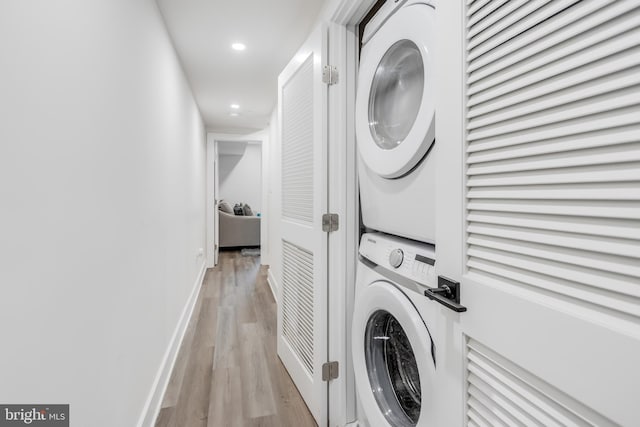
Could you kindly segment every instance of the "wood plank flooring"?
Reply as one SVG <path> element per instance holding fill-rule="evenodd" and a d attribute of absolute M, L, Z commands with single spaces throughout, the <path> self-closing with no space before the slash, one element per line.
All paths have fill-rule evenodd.
<path fill-rule="evenodd" d="M 208 270 L 165 394 L 156 427 L 215 427 L 220 426 L 309 427 L 317 425 L 277 355 L 276 344 L 276 305 L 266 280 L 267 269 L 260 267 L 260 257 L 242 256 L 239 251 L 221 252 L 218 267 Z"/>

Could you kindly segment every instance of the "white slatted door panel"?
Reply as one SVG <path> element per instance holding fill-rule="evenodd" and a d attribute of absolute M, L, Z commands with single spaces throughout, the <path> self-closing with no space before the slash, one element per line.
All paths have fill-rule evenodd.
<path fill-rule="evenodd" d="M 313 129 L 313 91 L 309 90 L 313 83 L 313 54 L 307 58 L 294 75 L 284 86 L 282 100 L 283 123 L 282 136 L 282 213 L 283 217 L 303 222 L 309 224 L 313 223 L 313 197 L 314 193 L 313 180 L 313 144 L 314 140 Z"/>
<path fill-rule="evenodd" d="M 316 29 L 279 76 L 279 141 L 281 145 L 281 165 L 282 215 L 280 219 L 282 248 L 281 259 L 275 262 L 282 266 L 281 287 L 278 310 L 278 354 L 318 424 L 327 425 L 327 383 L 322 381 L 322 365 L 327 359 L 327 235 L 322 231 L 321 218 L 327 207 L 327 148 L 326 139 L 327 87 L 322 81 L 321 70 L 323 61 L 326 56 L 326 28 L 321 26 Z"/>
<path fill-rule="evenodd" d="M 314 305 L 313 266 L 313 254 L 286 241 L 283 241 L 282 320 L 282 334 L 303 364 L 309 375 L 313 375 L 314 369 Z"/>
<path fill-rule="evenodd" d="M 462 330 L 468 338 L 467 425 L 640 425 L 640 414 L 627 397 L 617 402 L 609 393 L 615 389 L 626 396 L 640 380 L 635 360 L 640 360 L 640 1 L 556 0 L 467 2 L 465 13 L 465 153 L 466 236 L 463 302 L 470 310 L 462 318 Z"/>
<path fill-rule="evenodd" d="M 601 427 L 616 426 L 611 421 L 600 417 L 591 410 L 550 385 L 538 379 L 526 371 L 480 343 L 472 339 L 468 339 L 466 364 L 467 368 L 467 424 L 471 426 L 497 426 L 578 427 L 597 426 Z"/>
<path fill-rule="evenodd" d="M 516 280 L 523 286 L 572 301 L 599 314 L 604 312 L 636 324 L 640 316 L 640 152 L 640 3 L 636 1 L 606 2 L 552 2 L 532 2 L 528 7 L 539 6 L 535 13 L 545 20 L 545 28 L 538 28 L 538 21 L 510 13 L 482 15 L 482 9 L 468 23 L 468 95 L 467 126 L 468 267 L 470 272 Z M 509 43 L 500 46 L 502 54 L 478 69 L 474 53 L 488 44 L 495 48 L 495 39 L 504 33 Z M 475 28 L 487 20 L 496 22 L 496 27 L 503 29 L 490 38 L 480 38 Z M 637 113 L 621 127 L 617 119 L 632 112 Z M 566 39 L 548 31 L 549 27 L 572 38 Z M 487 67 L 492 67 L 492 73 L 474 77 Z M 521 61 L 513 64 L 510 55 L 522 55 Z M 517 208 L 523 205 L 537 207 L 531 210 Z M 610 47 L 597 54 L 602 46 Z M 522 45 L 520 38 L 530 41 Z"/>

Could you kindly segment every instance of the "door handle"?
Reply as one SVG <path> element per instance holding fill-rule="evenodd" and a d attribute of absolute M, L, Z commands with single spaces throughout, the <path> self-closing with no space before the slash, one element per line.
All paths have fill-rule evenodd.
<path fill-rule="evenodd" d="M 443 276 L 438 276 L 438 287 L 424 290 L 424 295 L 431 300 L 435 301 L 456 312 L 463 312 L 467 311 L 467 307 L 460 305 L 460 283 L 447 278 Z"/>

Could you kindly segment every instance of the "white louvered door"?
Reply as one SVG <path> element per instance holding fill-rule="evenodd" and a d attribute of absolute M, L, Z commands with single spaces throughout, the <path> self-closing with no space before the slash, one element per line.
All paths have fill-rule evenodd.
<path fill-rule="evenodd" d="M 322 231 L 322 214 L 327 210 L 327 87 L 322 81 L 322 65 L 326 57 L 326 28 L 322 26 L 316 29 L 279 77 L 279 109 L 282 170 L 282 277 L 278 311 L 278 354 L 319 425 L 324 426 L 327 422 L 327 383 L 322 381 L 322 365 L 327 359 L 327 234 Z"/>
<path fill-rule="evenodd" d="M 443 362 L 442 426 L 640 426 L 640 139 L 640 1 L 512 0 L 470 0 L 462 2 L 440 2 L 438 7 L 443 48 L 438 56 L 440 100 L 437 111 L 438 169 L 443 185 L 438 197 L 437 273 L 461 281 L 464 313 L 456 314 L 443 308 L 439 353 Z"/>

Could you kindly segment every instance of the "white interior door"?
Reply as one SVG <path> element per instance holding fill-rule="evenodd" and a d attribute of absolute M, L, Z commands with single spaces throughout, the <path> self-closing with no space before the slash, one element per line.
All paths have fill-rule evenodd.
<path fill-rule="evenodd" d="M 461 302 L 469 311 L 459 314 L 440 307 L 446 321 L 439 329 L 440 369 L 446 384 L 442 389 L 443 426 L 584 426 L 640 426 L 638 399 L 640 347 L 640 114 L 640 13 L 638 1 L 559 1 L 489 1 L 443 2 L 438 3 L 440 48 L 437 56 L 439 97 L 436 132 L 439 176 L 437 254 L 438 273 L 462 282 Z"/>
<path fill-rule="evenodd" d="M 322 364 L 327 361 L 327 234 L 322 231 L 322 215 L 327 210 L 327 120 L 326 115 L 327 87 L 322 81 L 322 67 L 326 54 L 327 29 L 323 26 L 317 28 L 279 77 L 279 129 L 282 151 L 282 276 L 278 312 L 278 353 L 319 425 L 327 425 L 327 383 L 322 381 Z"/>

